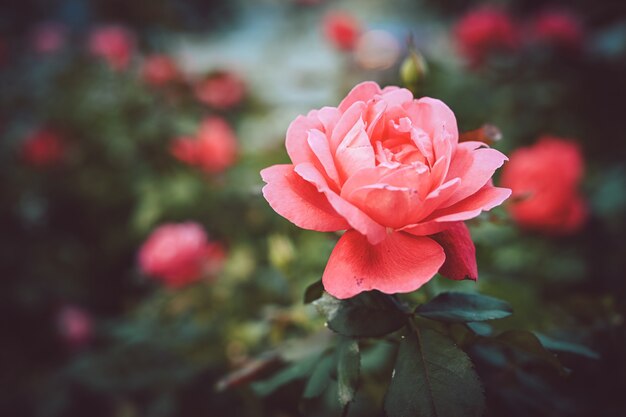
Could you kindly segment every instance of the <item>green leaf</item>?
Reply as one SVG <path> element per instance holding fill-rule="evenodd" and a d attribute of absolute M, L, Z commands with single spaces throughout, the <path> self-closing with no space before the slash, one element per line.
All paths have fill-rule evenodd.
<path fill-rule="evenodd" d="M 558 340 L 536 332 L 534 333 L 545 348 L 551 351 L 561 352 L 574 354 L 596 360 L 600 359 L 600 355 L 596 352 L 586 346 L 570 342 Z"/>
<path fill-rule="evenodd" d="M 331 371 L 336 365 L 336 359 L 335 355 L 325 355 L 322 359 L 316 366 L 308 381 L 303 394 L 303 397 L 309 399 L 317 397 L 321 395 L 327 387 L 331 380 Z"/>
<path fill-rule="evenodd" d="M 319 361 L 319 355 L 315 355 L 290 365 L 278 372 L 268 379 L 251 384 L 251 387 L 257 395 L 263 397 L 271 394 L 284 385 L 298 379 L 302 379 L 311 373 Z"/>
<path fill-rule="evenodd" d="M 321 280 L 318 280 L 307 287 L 304 294 L 304 304 L 308 304 L 322 297 L 324 290 L 324 288 Z"/>
<path fill-rule="evenodd" d="M 517 350 L 521 351 L 531 356 L 546 362 L 562 373 L 566 373 L 564 368 L 554 354 L 553 354 L 544 347 L 541 342 L 532 332 L 516 330 L 509 330 L 511 331 L 506 331 L 491 339 L 496 342 Z"/>
<path fill-rule="evenodd" d="M 338 392 L 339 402 L 345 410 L 349 403 L 353 401 L 357 391 L 360 369 L 360 354 L 358 341 L 353 339 L 343 339 L 339 345 L 337 355 L 338 353 L 337 370 Z"/>
<path fill-rule="evenodd" d="M 385 298 L 387 296 L 374 292 L 369 293 L 363 293 L 358 296 L 345 300 L 338 300 L 326 294 L 314 302 L 319 311 L 326 316 L 328 327 L 335 332 L 348 337 L 380 337 L 397 330 L 406 324 L 406 316 L 399 308 Z"/>
<path fill-rule="evenodd" d="M 385 410 L 388 417 L 477 417 L 483 415 L 484 405 L 484 397 L 480 382 L 467 355 L 454 344 L 452 340 L 432 330 L 415 328 L 407 332 L 406 336 L 401 340 L 391 382 L 385 398 Z"/>
<path fill-rule="evenodd" d="M 447 322 L 474 322 L 504 318 L 512 314 L 512 309 L 510 305 L 504 301 L 491 297 L 473 293 L 447 292 L 438 295 L 429 302 L 418 307 L 416 313 L 424 317 L 435 320 Z"/>

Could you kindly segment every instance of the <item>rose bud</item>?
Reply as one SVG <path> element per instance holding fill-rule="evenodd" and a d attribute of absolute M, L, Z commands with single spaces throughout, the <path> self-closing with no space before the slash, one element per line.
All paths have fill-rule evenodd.
<path fill-rule="evenodd" d="M 492 186 L 491 177 L 507 158 L 501 153 L 480 142 L 459 142 L 456 118 L 452 110 L 441 101 L 427 97 L 415 99 L 409 90 L 393 87 L 380 88 L 374 81 L 358 84 L 337 107 L 325 107 L 296 118 L 286 132 L 286 149 L 292 163 L 273 166 L 260 171 L 265 184 L 263 195 L 276 212 L 302 228 L 325 232 L 344 231 L 331 254 L 322 278 L 325 291 L 338 298 L 348 298 L 364 291 L 376 290 L 389 294 L 414 291 L 426 283 L 438 272 L 451 279 L 478 279 L 474 245 L 464 222 L 502 203 L 510 194 L 510 190 Z"/>
<path fill-rule="evenodd" d="M 141 72 L 142 79 L 148 84 L 157 87 L 165 85 L 179 80 L 181 77 L 180 71 L 175 61 L 167 55 L 161 54 L 157 54 L 149 56 L 145 59 L 142 65 Z"/>
<path fill-rule="evenodd" d="M 190 165 L 195 166 L 208 173 L 218 173 L 223 171 L 232 165 L 236 159 L 238 146 L 235 134 L 229 125 L 224 119 L 217 117 L 209 117 L 203 120 L 195 137 L 182 137 L 174 140 L 171 149 L 171 153 L 178 159 Z"/>
<path fill-rule="evenodd" d="M 349 51 L 354 49 L 361 34 L 362 30 L 361 23 L 352 15 L 346 12 L 340 11 L 332 11 L 325 16 L 322 23 L 323 34 L 328 41 L 336 48 L 343 51 Z"/>
<path fill-rule="evenodd" d="M 577 18 L 568 12 L 560 11 L 547 11 L 537 16 L 531 25 L 531 35 L 537 42 L 546 44 L 563 50 L 576 51 L 581 48 L 584 38 L 584 32 L 581 24 Z"/>
<path fill-rule="evenodd" d="M 57 165 L 62 161 L 66 153 L 66 147 L 60 135 L 52 130 L 46 128 L 37 130 L 26 137 L 22 144 L 21 153 L 23 160 L 28 164 L 35 167 L 45 167 Z"/>
<path fill-rule="evenodd" d="M 74 349 L 79 349 L 84 347 L 91 341 L 93 334 L 93 324 L 91 316 L 84 310 L 78 306 L 67 305 L 60 310 L 57 317 L 57 323 L 59 331 L 68 346 Z"/>
<path fill-rule="evenodd" d="M 35 52 L 42 54 L 48 54 L 56 52 L 63 48 L 66 42 L 67 34 L 68 31 L 66 26 L 60 23 L 53 22 L 49 22 L 40 25 L 35 29 L 32 35 L 32 45 Z"/>
<path fill-rule="evenodd" d="M 579 193 L 578 188 L 584 169 L 582 154 L 578 145 L 570 140 L 544 135 L 535 145 L 519 149 L 512 153 L 510 161 L 503 171 L 501 181 L 502 185 L 512 189 L 513 197 L 507 206 L 512 217 L 521 227 L 549 234 L 570 234 L 576 232 L 583 226 L 588 214 L 586 203 Z"/>
<path fill-rule="evenodd" d="M 490 55 L 500 52 L 506 52 L 516 50 L 519 46 L 520 40 L 518 29 L 508 14 L 498 9 L 486 6 L 470 11 L 457 22 L 454 29 L 454 35 L 459 51 L 468 61 L 471 66 L 477 67 L 483 65 Z"/>
<path fill-rule="evenodd" d="M 155 229 L 142 246 L 139 253 L 139 264 L 143 273 L 161 281 L 170 288 L 178 288 L 195 282 L 204 278 L 213 278 L 220 272 L 225 256 L 224 250 L 219 243 L 209 241 L 207 235 L 200 224 L 192 222 L 165 224 Z"/>
<path fill-rule="evenodd" d="M 89 38 L 89 50 L 95 56 L 104 59 L 112 70 L 119 71 L 126 69 L 128 66 L 134 50 L 135 40 L 133 34 L 125 28 L 117 26 L 105 26 L 92 31 Z"/>
<path fill-rule="evenodd" d="M 215 108 L 224 110 L 232 108 L 240 104 L 245 96 L 246 90 L 245 84 L 241 78 L 232 72 L 224 72 L 220 71 L 209 76 L 195 84 L 194 89 L 195 94 L 198 100 L 205 104 Z"/>

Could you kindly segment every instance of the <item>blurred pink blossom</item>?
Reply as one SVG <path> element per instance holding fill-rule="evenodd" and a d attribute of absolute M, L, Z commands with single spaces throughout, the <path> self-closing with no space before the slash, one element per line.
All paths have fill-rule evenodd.
<path fill-rule="evenodd" d="M 91 53 L 96 56 L 104 59 L 113 70 L 120 71 L 127 68 L 134 52 L 135 44 L 134 36 L 130 31 L 123 27 L 110 25 L 98 28 L 92 31 L 89 38 L 89 48 Z"/>
<path fill-rule="evenodd" d="M 171 149 L 172 154 L 178 159 L 190 165 L 198 167 L 208 173 L 218 173 L 223 171 L 234 163 L 237 155 L 238 146 L 235 134 L 232 129 L 224 119 L 217 117 L 208 117 L 202 121 L 199 129 L 195 137 L 181 137 L 174 140 Z"/>
<path fill-rule="evenodd" d="M 176 288 L 190 284 L 206 277 L 215 277 L 221 268 L 225 257 L 225 252 L 219 243 L 209 241 L 206 233 L 200 224 L 193 222 L 171 223 L 165 224 L 155 229 L 142 246 L 139 253 L 139 262 L 142 272 L 162 281 L 166 285 L 172 288 Z"/>

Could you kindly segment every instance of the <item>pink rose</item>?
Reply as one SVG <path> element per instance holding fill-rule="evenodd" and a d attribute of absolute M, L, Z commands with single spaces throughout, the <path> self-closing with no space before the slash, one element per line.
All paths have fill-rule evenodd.
<path fill-rule="evenodd" d="M 516 25 L 508 14 L 496 8 L 486 6 L 471 11 L 461 18 L 456 24 L 454 31 L 457 45 L 461 53 L 469 62 L 473 66 L 481 66 L 493 52 L 498 52 L 516 50 L 520 45 L 520 38 L 519 31 Z"/>
<path fill-rule="evenodd" d="M 578 187 L 583 174 L 584 164 L 581 150 L 577 144 L 569 140 L 551 136 L 542 136 L 535 145 L 519 149 L 512 153 L 510 162 L 502 172 L 501 184 L 511 188 L 515 199 L 507 205 L 512 217 L 521 227 L 550 234 L 564 235 L 574 233 L 582 227 L 587 217 L 588 212 L 586 203 L 579 193 Z"/>
<path fill-rule="evenodd" d="M 236 106 L 242 102 L 246 92 L 246 88 L 245 84 L 241 78 L 232 72 L 217 72 L 200 81 L 195 84 L 194 89 L 195 94 L 198 100 L 205 104 L 218 109 L 228 109 Z"/>
<path fill-rule="evenodd" d="M 96 56 L 104 59 L 113 70 L 118 71 L 125 70 L 128 66 L 134 50 L 135 40 L 133 34 L 125 28 L 116 26 L 106 26 L 95 30 L 90 34 L 89 43 L 89 48 L 91 53 Z"/>
<path fill-rule="evenodd" d="M 60 135 L 53 130 L 44 128 L 36 131 L 27 136 L 22 144 L 21 154 L 24 160 L 27 164 L 37 167 L 47 167 L 59 164 L 63 159 L 66 153 L 66 147 Z"/>
<path fill-rule="evenodd" d="M 218 173 L 223 171 L 229 167 L 235 162 L 237 154 L 237 144 L 235 133 L 224 119 L 217 117 L 209 117 L 203 120 L 196 137 L 181 137 L 174 140 L 171 149 L 171 153 L 178 159 L 190 165 L 198 167 L 208 173 Z"/>
<path fill-rule="evenodd" d="M 144 81 L 153 86 L 162 86 L 177 80 L 180 79 L 181 75 L 178 67 L 175 61 L 167 55 L 161 54 L 155 54 L 146 58 L 142 65 L 141 74 Z"/>
<path fill-rule="evenodd" d="M 139 256 L 139 263 L 142 271 L 146 274 L 161 280 L 169 287 L 176 288 L 195 282 L 205 276 L 214 276 L 220 269 L 225 256 L 222 247 L 217 243 L 209 241 L 207 235 L 201 225 L 193 222 L 173 224 L 173 223 L 163 225 L 155 229 L 140 249 Z"/>
<path fill-rule="evenodd" d="M 322 27 L 324 35 L 329 42 L 338 49 L 346 51 L 354 50 L 362 31 L 361 24 L 354 16 L 346 12 L 338 11 L 332 11 L 325 16 L 322 23 Z"/>
<path fill-rule="evenodd" d="M 583 28 L 579 20 L 573 15 L 564 11 L 553 10 L 544 12 L 535 18 L 531 25 L 531 36 L 539 42 L 545 43 L 552 46 L 566 50 L 575 51 L 580 49 L 585 36 Z"/>
<path fill-rule="evenodd" d="M 91 316 L 85 311 L 82 308 L 71 305 L 65 305 L 59 312 L 57 318 L 57 322 L 60 334 L 71 348 L 78 349 L 83 347 L 90 342 L 93 334 L 93 325 Z"/>
<path fill-rule="evenodd" d="M 366 82 L 356 86 L 337 107 L 325 107 L 294 119 L 287 132 L 286 147 L 293 164 L 277 165 L 264 169 L 261 174 L 266 184 L 262 193 L 275 211 L 302 228 L 326 232 L 345 230 L 333 251 L 323 274 L 323 285 L 334 297 L 347 298 L 368 290 L 378 290 L 386 293 L 413 292 L 432 278 L 438 271 L 452 279 L 478 278 L 473 244 L 464 222 L 498 205 L 510 195 L 510 190 L 491 186 L 491 176 L 507 157 L 479 142 L 459 143 L 455 116 L 443 102 L 430 98 L 415 100 L 409 90 L 393 87 L 382 89 L 374 82 Z"/>

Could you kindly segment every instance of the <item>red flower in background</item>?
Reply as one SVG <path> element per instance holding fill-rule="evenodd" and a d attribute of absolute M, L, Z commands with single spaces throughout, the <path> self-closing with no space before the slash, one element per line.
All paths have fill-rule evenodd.
<path fill-rule="evenodd" d="M 481 66 L 491 54 L 498 52 L 516 50 L 519 46 L 520 40 L 519 31 L 509 14 L 501 10 L 491 7 L 483 7 L 471 11 L 461 18 L 456 24 L 454 31 L 456 42 L 461 53 L 469 62 L 473 66 Z"/>
<path fill-rule="evenodd" d="M 65 341 L 71 348 L 76 349 L 82 348 L 91 341 L 93 334 L 93 322 L 91 316 L 82 308 L 71 305 L 65 305 L 59 312 L 57 318 L 57 324 L 61 335 Z"/>
<path fill-rule="evenodd" d="M 32 35 L 32 39 L 33 49 L 40 54 L 47 54 L 56 52 L 65 46 L 68 31 L 66 26 L 60 23 L 52 22 L 48 22 L 36 27 Z"/>
<path fill-rule="evenodd" d="M 502 203 L 510 194 L 510 190 L 492 186 L 491 177 L 506 159 L 504 155 L 480 142 L 458 142 L 457 122 L 453 113 L 442 101 L 426 97 L 416 100 L 409 90 L 393 87 L 380 88 L 376 83 L 366 82 L 356 86 L 337 107 L 326 107 L 295 118 L 287 131 L 286 148 L 293 164 L 275 165 L 260 172 L 267 185 L 263 189 L 263 195 L 276 212 L 302 228 L 324 232 L 346 230 L 333 250 L 322 278 L 325 290 L 337 298 L 349 298 L 363 291 L 378 290 L 387 293 L 410 292 L 419 288 L 439 272 L 452 279 L 477 278 L 475 251 L 468 229 L 463 222 Z"/>
<path fill-rule="evenodd" d="M 56 165 L 61 162 L 65 155 L 66 149 L 64 142 L 60 135 L 55 131 L 48 129 L 41 129 L 34 132 L 27 137 L 22 144 L 21 153 L 24 160 L 27 164 L 38 167 L 43 167 Z"/>
<path fill-rule="evenodd" d="M 148 57 L 144 60 L 141 71 L 142 78 L 147 83 L 154 86 L 162 86 L 180 79 L 181 75 L 180 71 L 175 61 L 169 56 L 162 54 L 156 54 Z"/>
<path fill-rule="evenodd" d="M 587 205 L 578 192 L 579 183 L 583 174 L 584 164 L 580 148 L 577 144 L 569 140 L 545 135 L 535 145 L 519 149 L 512 153 L 509 163 L 503 171 L 501 182 L 503 186 L 511 188 L 514 196 L 508 207 L 512 217 L 521 227 L 553 234 L 570 234 L 580 229 L 587 217 Z"/>
<path fill-rule="evenodd" d="M 338 11 L 332 11 L 325 16 L 322 23 L 322 27 L 324 35 L 331 44 L 340 50 L 349 51 L 354 49 L 362 31 L 361 23 L 352 15 L 346 12 Z"/>
<path fill-rule="evenodd" d="M 120 71 L 127 68 L 134 51 L 135 40 L 133 34 L 125 28 L 117 26 L 106 26 L 92 31 L 89 40 L 89 48 L 91 53 L 96 56 L 104 59 L 113 70 Z"/>
<path fill-rule="evenodd" d="M 194 87 L 195 94 L 199 101 L 212 107 L 219 109 L 228 109 L 236 106 L 242 102 L 246 92 L 246 87 L 244 81 L 233 72 L 217 72 L 196 83 Z"/>
<path fill-rule="evenodd" d="M 154 230 L 142 246 L 139 253 L 139 262 L 142 272 L 163 281 L 168 287 L 177 288 L 195 282 L 207 276 L 213 277 L 221 269 L 225 256 L 222 246 L 218 243 L 209 241 L 207 235 L 200 224 L 193 222 L 165 224 Z"/>
<path fill-rule="evenodd" d="M 232 165 L 236 159 L 238 147 L 235 134 L 229 125 L 224 119 L 217 117 L 210 117 L 203 120 L 195 137 L 182 137 L 174 140 L 171 149 L 172 154 L 178 159 L 192 166 L 196 166 L 209 173 L 218 173 L 223 171 Z"/>
<path fill-rule="evenodd" d="M 573 14 L 563 11 L 546 11 L 536 17 L 531 26 L 531 34 L 533 38 L 539 42 L 545 43 L 552 46 L 568 50 L 580 50 L 585 36 L 583 28 L 579 20 Z"/>

